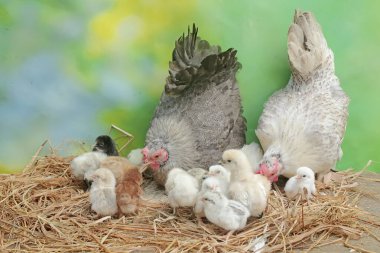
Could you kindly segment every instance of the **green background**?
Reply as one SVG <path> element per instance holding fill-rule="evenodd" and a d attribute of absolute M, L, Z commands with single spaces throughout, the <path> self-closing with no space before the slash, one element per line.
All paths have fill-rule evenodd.
<path fill-rule="evenodd" d="M 343 146 L 344 156 L 338 167 L 360 169 L 370 160 L 379 161 L 380 135 L 379 96 L 380 46 L 380 1 L 331 0 L 317 1 L 223 1 L 219 0 L 197 1 L 164 0 L 160 1 L 73 1 L 25 1 L 14 0 L 0 2 L 0 171 L 19 171 L 29 160 L 44 139 L 49 139 L 62 155 L 78 152 L 78 143 L 84 142 L 87 149 L 97 135 L 107 133 L 111 123 L 121 127 L 136 137 L 130 148 L 141 147 L 153 112 L 163 88 L 174 42 L 194 21 L 199 27 L 199 35 L 214 44 L 220 44 L 224 50 L 234 46 L 238 51 L 238 57 L 243 66 L 238 75 L 245 114 L 248 121 L 248 141 L 255 139 L 254 130 L 265 101 L 273 92 L 286 84 L 290 75 L 287 57 L 287 32 L 295 9 L 312 11 L 320 22 L 329 45 L 335 54 L 336 72 L 343 88 L 351 99 L 349 120 Z M 376 162 L 371 166 L 372 170 L 380 171 L 380 165 Z"/>

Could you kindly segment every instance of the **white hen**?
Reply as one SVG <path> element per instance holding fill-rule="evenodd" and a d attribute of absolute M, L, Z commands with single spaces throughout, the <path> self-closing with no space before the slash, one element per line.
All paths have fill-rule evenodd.
<path fill-rule="evenodd" d="M 259 164 L 263 157 L 263 152 L 261 148 L 257 143 L 253 142 L 250 144 L 248 144 L 244 145 L 242 149 L 241 149 L 247 157 L 250 164 L 253 172 L 255 172 L 259 170 Z"/>
<path fill-rule="evenodd" d="M 295 176 L 298 167 L 309 166 L 318 176 L 318 181 L 334 167 L 343 154 L 341 146 L 345 132 L 348 115 L 348 109 L 349 99 L 341 87 L 335 73 L 333 52 L 328 46 L 319 24 L 311 13 L 295 11 L 294 22 L 290 27 L 288 34 L 288 54 L 292 72 L 291 77 L 286 87 L 274 93 L 266 103 L 263 112 L 260 117 L 256 133 L 265 152 L 260 167 L 262 173 L 270 177 L 273 181 L 277 180 L 277 173 L 289 178 Z"/>
<path fill-rule="evenodd" d="M 168 195 L 169 204 L 173 209 L 174 214 L 177 207 L 190 207 L 194 206 L 196 199 L 197 194 L 199 190 L 199 184 L 197 180 L 187 172 L 180 168 L 173 168 L 169 173 L 165 186 L 165 190 Z"/>
<path fill-rule="evenodd" d="M 307 192 L 305 197 L 308 199 L 312 197 L 313 196 L 311 195 L 316 193 L 315 181 L 314 173 L 310 168 L 306 167 L 301 167 L 297 169 L 297 175 L 290 178 L 287 182 L 284 189 L 285 193 L 288 198 L 293 199 L 299 194 L 303 195 L 304 193 L 304 188 Z"/>
<path fill-rule="evenodd" d="M 267 201 L 271 188 L 271 184 L 265 176 L 254 174 L 251 169 L 247 158 L 241 150 L 236 150 L 233 149 L 224 151 L 222 158 L 223 166 L 231 171 L 231 180 L 228 193 L 229 197 L 245 205 L 249 210 L 252 216 L 258 217 L 261 216 L 267 205 Z"/>

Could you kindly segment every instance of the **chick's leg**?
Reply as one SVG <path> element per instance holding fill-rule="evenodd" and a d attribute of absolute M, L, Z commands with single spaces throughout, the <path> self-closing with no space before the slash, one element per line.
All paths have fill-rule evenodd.
<path fill-rule="evenodd" d="M 204 225 L 204 224 L 201 217 L 198 215 L 196 215 L 197 222 L 198 226 L 200 226 Z"/>
<path fill-rule="evenodd" d="M 226 235 L 226 238 L 224 243 L 227 244 L 228 242 L 229 237 L 236 231 L 234 230 L 229 231 Z"/>

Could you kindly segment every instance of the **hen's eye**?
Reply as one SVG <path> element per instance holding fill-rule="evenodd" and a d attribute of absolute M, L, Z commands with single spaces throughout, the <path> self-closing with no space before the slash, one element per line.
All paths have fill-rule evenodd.
<path fill-rule="evenodd" d="M 215 172 L 218 174 L 220 174 L 220 171 Z"/>
<path fill-rule="evenodd" d="M 158 154 L 153 157 L 155 158 L 159 158 L 159 155 Z"/>
<path fill-rule="evenodd" d="M 306 176 L 307 175 L 303 175 L 304 179 Z"/>

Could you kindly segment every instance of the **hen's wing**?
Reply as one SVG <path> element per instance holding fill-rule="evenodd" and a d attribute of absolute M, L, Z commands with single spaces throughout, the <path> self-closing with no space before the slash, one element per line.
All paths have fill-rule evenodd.
<path fill-rule="evenodd" d="M 189 32 L 187 36 L 182 36 L 176 43 L 165 88 L 165 92 L 162 95 L 160 103 L 156 110 L 155 117 L 172 116 L 179 116 L 186 119 L 187 122 L 192 129 L 193 135 L 196 140 L 197 149 L 202 155 L 202 163 L 199 165 L 210 165 L 215 162 L 221 157 L 221 152 L 227 148 L 240 148 L 245 142 L 246 121 L 241 114 L 242 112 L 240 96 L 235 76 L 240 64 L 237 60 L 236 56 L 237 50 L 231 49 L 221 52 L 220 46 L 210 46 L 208 42 L 197 37 L 197 29 L 193 26 L 193 32 Z"/>
<path fill-rule="evenodd" d="M 165 89 L 165 93 L 169 95 L 177 95 L 181 94 L 192 86 L 201 86 L 205 84 L 203 80 L 222 82 L 230 78 L 230 71 L 236 72 L 240 65 L 236 60 L 236 50 L 230 49 L 222 53 L 219 46 L 211 46 L 208 42 L 197 37 L 198 29 L 193 24 L 193 29 L 191 33 L 188 29 L 188 36 L 184 35 L 177 40 L 173 51 L 172 60 L 169 65 L 169 76 L 166 83 Z"/>
<path fill-rule="evenodd" d="M 288 34 L 288 49 L 289 61 L 292 68 L 293 81 L 291 83 L 294 89 L 298 85 L 308 85 L 316 91 L 309 99 L 314 101 L 310 104 L 310 119 L 315 120 L 309 124 L 315 126 L 310 129 L 310 135 L 322 136 L 325 140 L 320 140 L 322 147 L 328 148 L 327 153 L 331 153 L 332 159 L 336 160 L 341 157 L 341 152 L 340 147 L 345 131 L 348 114 L 348 106 L 349 100 L 340 86 L 338 78 L 335 75 L 334 56 L 332 51 L 328 46 L 325 37 L 319 24 L 311 12 L 306 12 L 296 11 L 294 18 L 294 22 L 290 27 Z"/>

